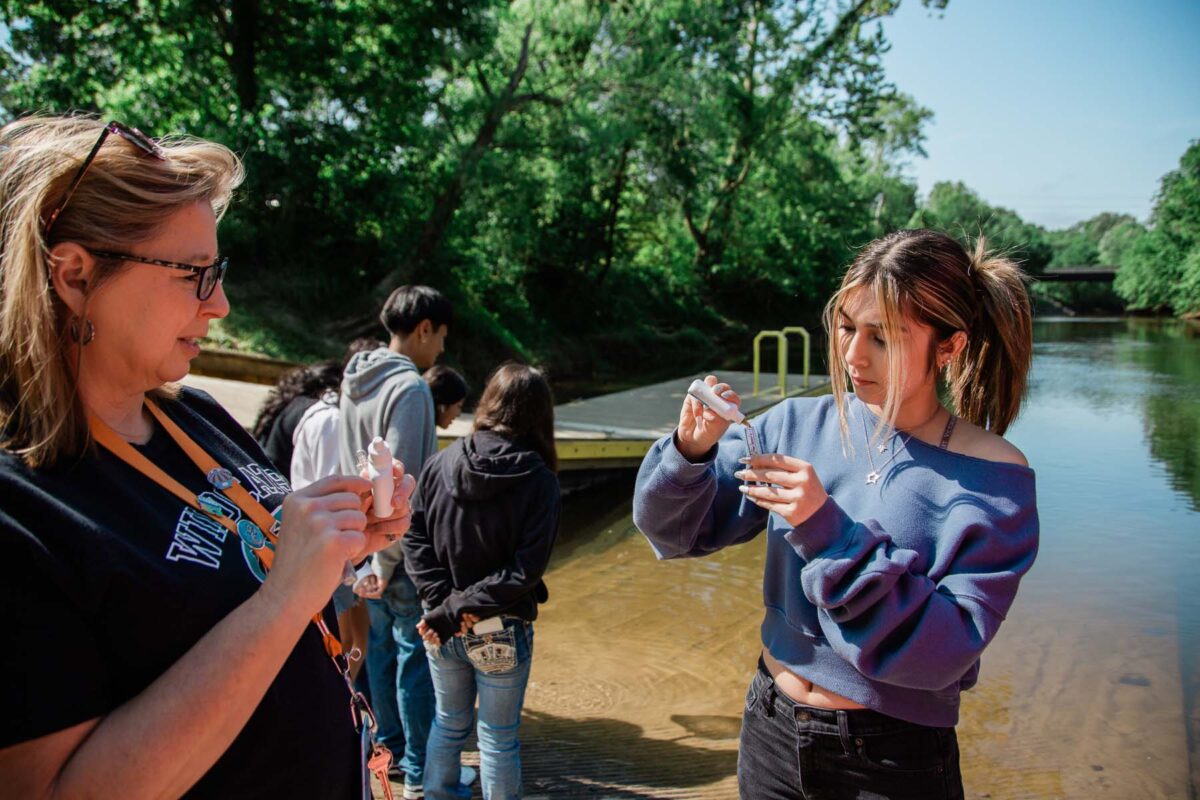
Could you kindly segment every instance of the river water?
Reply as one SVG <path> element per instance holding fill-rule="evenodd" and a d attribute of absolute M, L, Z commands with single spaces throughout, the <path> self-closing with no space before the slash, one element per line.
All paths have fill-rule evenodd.
<path fill-rule="evenodd" d="M 984 655 L 980 684 L 965 696 L 959 732 L 968 798 L 1195 798 L 1198 778 L 1196 743 L 1200 725 L 1200 471 L 1200 326 L 1162 321 L 1045 319 L 1035 323 L 1036 352 L 1028 402 L 1007 437 L 1023 450 L 1037 474 L 1042 536 L 1039 557 L 996 641 Z M 529 797 L 736 797 L 736 745 L 744 694 L 760 648 L 762 538 L 704 559 L 658 562 L 630 519 L 631 480 L 619 480 L 567 501 L 562 536 L 546 579 L 552 596 L 537 624 L 536 653 L 522 732 L 526 787 Z"/>

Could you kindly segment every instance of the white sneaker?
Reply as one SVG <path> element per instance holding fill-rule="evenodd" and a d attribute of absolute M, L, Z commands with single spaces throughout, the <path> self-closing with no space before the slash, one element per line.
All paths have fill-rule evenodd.
<path fill-rule="evenodd" d="M 423 800 L 424 796 L 423 786 L 414 786 L 406 783 L 403 788 L 402 797 L 406 800 Z"/>

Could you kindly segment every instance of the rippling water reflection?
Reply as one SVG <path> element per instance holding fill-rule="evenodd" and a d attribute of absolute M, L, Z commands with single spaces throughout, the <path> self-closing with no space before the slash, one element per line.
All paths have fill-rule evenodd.
<path fill-rule="evenodd" d="M 1046 320 L 1037 323 L 1034 371 L 1026 411 L 1009 435 L 1037 470 L 1043 549 L 1001 634 L 985 656 L 980 685 L 965 697 L 960 733 L 969 798 L 1186 797 L 1199 782 L 1195 766 L 1200 680 L 1200 544 L 1200 329 L 1175 322 Z M 744 692 L 758 655 L 763 547 L 760 540 L 701 560 L 657 562 L 629 519 L 630 482 L 621 482 L 569 503 L 563 538 L 547 581 L 552 595 L 537 626 L 537 650 L 524 729 L 529 794 L 629 797 L 735 797 L 736 736 Z"/>

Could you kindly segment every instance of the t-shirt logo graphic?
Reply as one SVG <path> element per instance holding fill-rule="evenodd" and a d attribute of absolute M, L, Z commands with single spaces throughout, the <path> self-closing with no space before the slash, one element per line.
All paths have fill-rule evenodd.
<path fill-rule="evenodd" d="M 266 541 L 260 528 L 249 520 L 241 520 L 238 525 L 241 538 L 241 550 L 247 566 L 260 583 L 266 580 L 266 572 L 253 548 L 249 543 L 251 537 L 260 538 L 264 541 L 267 548 L 274 552 L 275 547 L 271 542 Z M 282 508 L 280 504 L 273 513 L 275 523 L 272 531 L 278 534 L 282 512 Z M 243 533 L 243 524 L 248 526 L 247 530 Z"/>
<path fill-rule="evenodd" d="M 184 509 L 177 523 L 174 536 L 166 554 L 167 561 L 187 561 L 215 569 L 219 569 L 222 547 L 228 532 L 224 527 L 209 516 L 189 506 Z M 199 496 L 200 502 L 207 507 L 219 507 L 229 516 L 235 518 L 240 515 L 240 510 L 228 503 L 227 499 L 208 491 Z M 231 515 L 227 506 L 233 506 Z"/>
<path fill-rule="evenodd" d="M 165 555 L 168 561 L 177 562 L 184 561 L 219 570 L 225 541 L 229 530 L 209 515 L 189 506 L 184 508 L 179 517 L 172 540 Z M 197 496 L 199 504 L 209 512 L 225 517 L 234 522 L 239 535 L 242 554 L 249 570 L 261 582 L 265 580 L 266 574 L 253 550 L 262 545 L 274 550 L 261 529 L 252 520 L 245 518 L 240 508 L 220 492 L 205 491 Z M 267 498 L 290 493 L 290 487 L 286 480 L 277 473 L 253 463 L 239 468 L 251 497 L 260 502 Z M 273 512 L 275 533 L 279 531 L 282 509 L 280 504 Z"/>
<path fill-rule="evenodd" d="M 248 491 L 255 500 L 261 503 L 266 498 L 276 495 L 285 495 L 291 492 L 291 487 L 287 480 L 277 472 L 252 463 L 238 469 L 243 476 L 247 485 Z"/>

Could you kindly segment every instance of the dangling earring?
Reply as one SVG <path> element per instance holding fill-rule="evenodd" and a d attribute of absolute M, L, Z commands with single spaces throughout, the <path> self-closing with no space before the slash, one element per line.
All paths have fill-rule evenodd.
<path fill-rule="evenodd" d="M 94 340 L 96 333 L 94 324 L 89 319 L 83 318 L 83 322 L 85 327 L 81 335 L 80 326 L 80 318 L 72 315 L 69 321 L 68 327 L 68 331 L 71 338 L 82 346 L 86 346 Z"/>

